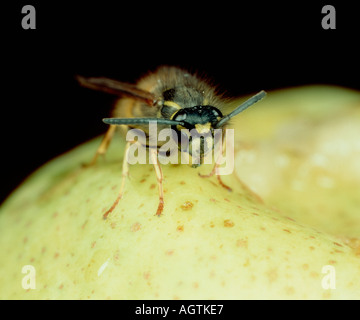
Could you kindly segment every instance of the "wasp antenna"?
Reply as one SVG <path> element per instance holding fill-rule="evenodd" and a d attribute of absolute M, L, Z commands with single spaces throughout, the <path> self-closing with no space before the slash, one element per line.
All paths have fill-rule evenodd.
<path fill-rule="evenodd" d="M 216 128 L 218 128 L 222 126 L 233 117 L 237 115 L 249 107 L 262 99 L 266 96 L 266 92 L 262 90 L 258 93 L 250 98 L 239 106 L 229 114 L 225 116 L 216 124 Z"/>
<path fill-rule="evenodd" d="M 151 122 L 156 122 L 157 124 L 166 125 L 184 125 L 184 123 L 180 121 L 176 121 L 167 119 L 151 118 L 104 118 L 102 121 L 107 124 L 112 125 L 137 125 L 148 124 Z"/>

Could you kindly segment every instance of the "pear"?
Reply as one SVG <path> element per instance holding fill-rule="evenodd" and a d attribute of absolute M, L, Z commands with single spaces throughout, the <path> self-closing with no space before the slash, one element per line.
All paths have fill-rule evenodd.
<path fill-rule="evenodd" d="M 224 183 L 232 188 L 232 192 L 221 185 L 216 177 L 201 178 L 213 169 L 209 164 L 194 169 L 186 165 L 162 165 L 165 207 L 161 216 L 157 216 L 158 194 L 156 177 L 152 164 L 131 164 L 123 197 L 105 221 L 102 216 L 114 202 L 120 188 L 124 138 L 117 134 L 105 157 L 92 166 L 82 166 L 90 161 L 100 142 L 101 137 L 88 142 L 49 162 L 32 174 L 0 207 L 0 299 L 360 299 L 360 254 L 358 240 L 360 236 L 359 195 L 359 164 L 360 93 L 351 90 L 334 87 L 312 86 L 269 92 L 267 99 L 245 112 L 233 122 L 235 137 L 235 172 L 221 177 Z"/>

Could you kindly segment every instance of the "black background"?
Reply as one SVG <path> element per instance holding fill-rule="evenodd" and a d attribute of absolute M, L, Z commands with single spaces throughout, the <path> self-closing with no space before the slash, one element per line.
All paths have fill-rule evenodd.
<path fill-rule="evenodd" d="M 103 1 L 99 2 L 81 1 L 72 2 L 30 1 L 14 1 L 9 5 L 2 5 L 2 74 L 1 133 L 2 141 L 0 202 L 4 199 L 27 175 L 52 158 L 104 132 L 106 128 L 101 119 L 108 116 L 115 98 L 79 87 L 74 79 L 75 74 L 87 76 L 104 76 L 134 83 L 138 77 L 162 64 L 174 65 L 207 73 L 211 77 L 232 95 L 248 94 L 262 89 L 266 90 L 315 83 L 332 84 L 360 89 L 358 56 L 359 14 L 351 4 L 321 1 L 301 2 L 269 2 L 221 1 L 191 2 L 179 1 L 155 2 Z M 326 3 L 334 5 L 336 14 L 336 30 L 323 30 L 321 26 L 322 15 L 321 10 Z M 32 4 L 36 10 L 36 30 L 25 30 L 21 28 L 22 6 Z"/>

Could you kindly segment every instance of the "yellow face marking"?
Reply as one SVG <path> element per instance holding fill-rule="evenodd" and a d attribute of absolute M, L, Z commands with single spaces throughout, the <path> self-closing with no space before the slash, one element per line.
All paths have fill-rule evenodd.
<path fill-rule="evenodd" d="M 165 106 L 172 107 L 176 109 L 181 109 L 181 106 L 176 103 L 172 101 L 164 101 L 164 103 L 163 103 Z"/>
<path fill-rule="evenodd" d="M 209 132 L 211 127 L 211 123 L 209 122 L 205 124 L 197 124 L 195 125 L 195 129 L 200 133 L 205 133 Z"/>
<path fill-rule="evenodd" d="M 180 125 L 177 125 L 176 127 L 178 131 L 185 130 L 186 128 Z"/>

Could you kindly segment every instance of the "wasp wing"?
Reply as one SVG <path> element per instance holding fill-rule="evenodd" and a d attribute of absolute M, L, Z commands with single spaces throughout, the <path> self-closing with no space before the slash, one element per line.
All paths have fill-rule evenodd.
<path fill-rule="evenodd" d="M 90 77 L 76 76 L 77 81 L 84 87 L 116 95 L 126 95 L 132 97 L 136 99 L 141 100 L 150 106 L 155 106 L 157 101 L 157 97 L 151 93 L 138 88 L 134 85 L 102 77 Z"/>

